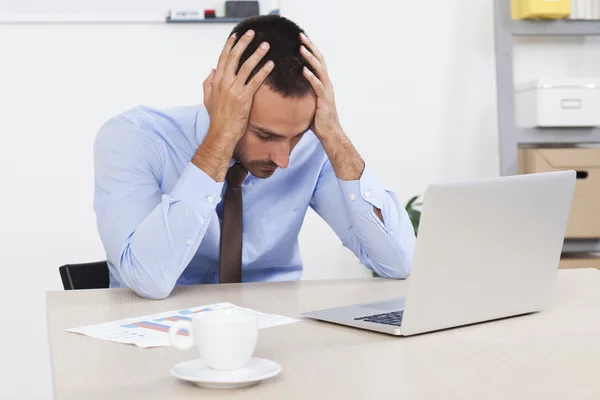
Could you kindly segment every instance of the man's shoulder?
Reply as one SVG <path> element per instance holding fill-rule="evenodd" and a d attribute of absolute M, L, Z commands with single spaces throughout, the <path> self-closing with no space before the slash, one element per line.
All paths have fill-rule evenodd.
<path fill-rule="evenodd" d="M 143 105 L 138 105 L 112 117 L 109 121 L 127 123 L 134 126 L 145 127 L 160 128 L 164 126 L 175 125 L 181 127 L 193 127 L 197 124 L 198 118 L 202 117 L 203 106 L 194 105 L 165 108 L 159 108 Z"/>
<path fill-rule="evenodd" d="M 146 140 L 155 143 L 176 140 L 183 138 L 195 140 L 198 124 L 204 125 L 208 123 L 206 112 L 203 106 L 194 105 L 165 108 L 157 108 L 144 105 L 138 105 L 112 117 L 101 126 L 97 134 L 97 140 L 113 138 L 117 137 L 122 140 L 128 137 Z"/>

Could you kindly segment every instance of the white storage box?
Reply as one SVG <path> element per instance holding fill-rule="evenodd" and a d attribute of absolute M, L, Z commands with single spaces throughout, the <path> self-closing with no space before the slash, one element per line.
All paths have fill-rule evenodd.
<path fill-rule="evenodd" d="M 598 78 L 574 78 L 555 80 L 537 80 L 525 82 L 515 86 L 515 112 L 517 125 L 521 127 L 585 127 L 600 126 L 600 77 Z"/>

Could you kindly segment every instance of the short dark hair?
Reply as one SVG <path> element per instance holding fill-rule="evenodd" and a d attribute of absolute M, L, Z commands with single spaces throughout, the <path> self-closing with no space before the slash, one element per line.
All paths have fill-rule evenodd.
<path fill-rule="evenodd" d="M 314 73 L 314 69 L 308 64 L 300 52 L 301 41 L 299 35 L 304 32 L 296 23 L 279 15 L 261 15 L 247 18 L 241 22 L 232 30 L 231 34 L 236 33 L 237 37 L 235 44 L 247 30 L 253 29 L 255 36 L 242 55 L 236 73 L 243 64 L 256 50 L 262 42 L 268 42 L 270 46 L 269 50 L 250 75 L 250 80 L 270 59 L 275 63 L 275 67 L 268 76 L 265 82 L 271 89 L 285 97 L 300 98 L 309 94 L 313 88 L 301 71 L 305 65 Z"/>

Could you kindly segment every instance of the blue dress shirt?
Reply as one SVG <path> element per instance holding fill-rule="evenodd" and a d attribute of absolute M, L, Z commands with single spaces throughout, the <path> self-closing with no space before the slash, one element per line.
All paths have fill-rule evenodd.
<path fill-rule="evenodd" d="M 100 128 L 94 146 L 95 168 L 95 190 L 94 207 L 100 236 L 107 254 L 111 287 L 129 287 L 141 296 L 158 299 L 167 297 L 176 285 L 214 283 L 218 282 L 221 207 L 226 183 L 216 182 L 190 161 L 209 130 L 209 117 L 203 105 L 160 110 L 140 106 L 112 118 Z M 243 206 L 242 282 L 295 280 L 300 279 L 303 267 L 298 244 L 298 234 L 309 206 L 317 212 L 335 232 L 345 246 L 352 251 L 365 266 L 383 277 L 404 278 L 410 274 L 415 237 L 408 215 L 393 193 L 386 191 L 366 167 L 359 181 L 343 181 L 338 179 L 317 137 L 310 131 L 304 135 L 291 154 L 288 168 L 276 170 L 270 178 L 262 179 L 249 175 L 242 187 Z M 380 208 L 385 222 L 380 221 L 372 206 Z"/>

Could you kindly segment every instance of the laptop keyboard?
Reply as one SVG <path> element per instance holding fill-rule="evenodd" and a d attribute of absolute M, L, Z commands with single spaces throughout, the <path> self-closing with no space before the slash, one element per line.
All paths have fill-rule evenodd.
<path fill-rule="evenodd" d="M 361 320 L 366 322 L 370 322 L 396 326 L 400 326 L 402 321 L 404 310 L 396 311 L 380 314 L 378 314 L 355 318 L 355 320 Z"/>

